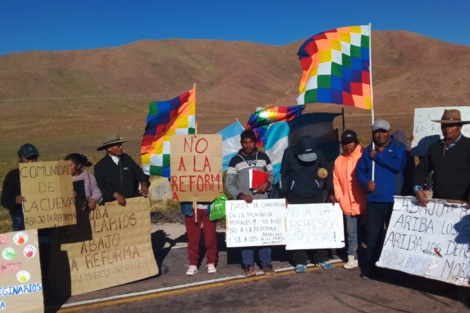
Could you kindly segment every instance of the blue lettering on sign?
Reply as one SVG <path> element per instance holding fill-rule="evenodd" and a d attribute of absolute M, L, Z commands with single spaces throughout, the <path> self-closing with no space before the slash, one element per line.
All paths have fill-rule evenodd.
<path fill-rule="evenodd" d="M 13 286 L 0 288 L 0 296 L 4 296 L 21 294 L 34 292 L 38 292 L 42 290 L 42 286 L 40 282 L 35 284 L 30 284 L 17 286 Z"/>
<path fill-rule="evenodd" d="M 2 300 L 0 303 L 0 310 L 5 310 L 6 308 L 5 304 Z"/>

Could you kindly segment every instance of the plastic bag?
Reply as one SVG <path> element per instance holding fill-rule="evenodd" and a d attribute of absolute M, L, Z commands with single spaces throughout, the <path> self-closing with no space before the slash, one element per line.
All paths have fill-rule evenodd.
<path fill-rule="evenodd" d="M 210 216 L 210 220 L 212 221 L 221 219 L 225 219 L 226 215 L 226 213 L 225 202 L 228 200 L 225 194 L 221 196 L 217 197 L 211 206 Z"/>

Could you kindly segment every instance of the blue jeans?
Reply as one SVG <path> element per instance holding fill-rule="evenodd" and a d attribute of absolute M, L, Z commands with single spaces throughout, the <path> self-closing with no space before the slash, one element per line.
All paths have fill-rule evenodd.
<path fill-rule="evenodd" d="M 348 244 L 347 254 L 353 256 L 357 259 L 358 239 L 358 226 L 360 218 L 359 214 L 355 216 L 347 215 L 345 214 L 346 227 L 346 231 Z"/>
<path fill-rule="evenodd" d="M 10 214 L 12 221 L 12 225 L 13 231 L 20 231 L 25 230 L 24 217 L 23 215 L 15 214 Z"/>
<path fill-rule="evenodd" d="M 264 266 L 271 265 L 271 248 L 259 248 L 258 251 L 258 255 L 260 260 L 261 266 Z M 254 249 L 244 249 L 243 251 L 242 249 L 242 254 L 243 264 L 247 266 L 250 265 L 254 265 Z"/>

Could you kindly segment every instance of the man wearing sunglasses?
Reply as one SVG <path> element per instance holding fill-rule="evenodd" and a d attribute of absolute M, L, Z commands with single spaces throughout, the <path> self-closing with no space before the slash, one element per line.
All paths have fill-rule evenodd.
<path fill-rule="evenodd" d="M 103 203 L 117 201 L 122 206 L 126 206 L 126 199 L 136 197 L 140 195 L 147 197 L 149 192 L 149 188 L 150 184 L 148 178 L 141 169 L 130 156 L 124 153 L 122 145 L 126 141 L 114 132 L 106 135 L 101 146 L 96 151 L 106 150 L 106 154 L 95 166 L 95 177 L 98 185 L 101 190 L 103 197 Z M 141 191 L 138 190 L 139 182 L 141 185 Z"/>
<path fill-rule="evenodd" d="M 6 175 L 3 186 L 1 200 L 2 206 L 8 209 L 12 220 L 12 225 L 13 231 L 20 231 L 25 229 L 23 210 L 21 205 L 27 200 L 21 194 L 21 190 L 19 170 L 17 167 L 11 171 Z M 31 144 L 25 144 L 18 150 L 19 163 L 24 163 L 37 162 L 39 155 L 37 148 Z"/>

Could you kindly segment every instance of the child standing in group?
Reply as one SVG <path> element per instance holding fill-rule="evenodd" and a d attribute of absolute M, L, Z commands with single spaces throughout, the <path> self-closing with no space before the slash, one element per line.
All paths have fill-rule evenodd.
<path fill-rule="evenodd" d="M 201 223 L 203 228 L 205 242 L 207 261 L 208 274 L 216 273 L 216 267 L 215 267 L 218 257 L 216 231 L 216 221 L 210 221 L 210 203 L 197 203 L 197 208 L 193 208 L 193 202 L 181 202 L 181 211 L 185 216 L 185 223 L 188 239 L 188 259 L 190 263 L 186 275 L 191 276 L 195 275 L 198 271 L 199 259 L 199 247 L 201 232 Z"/>

